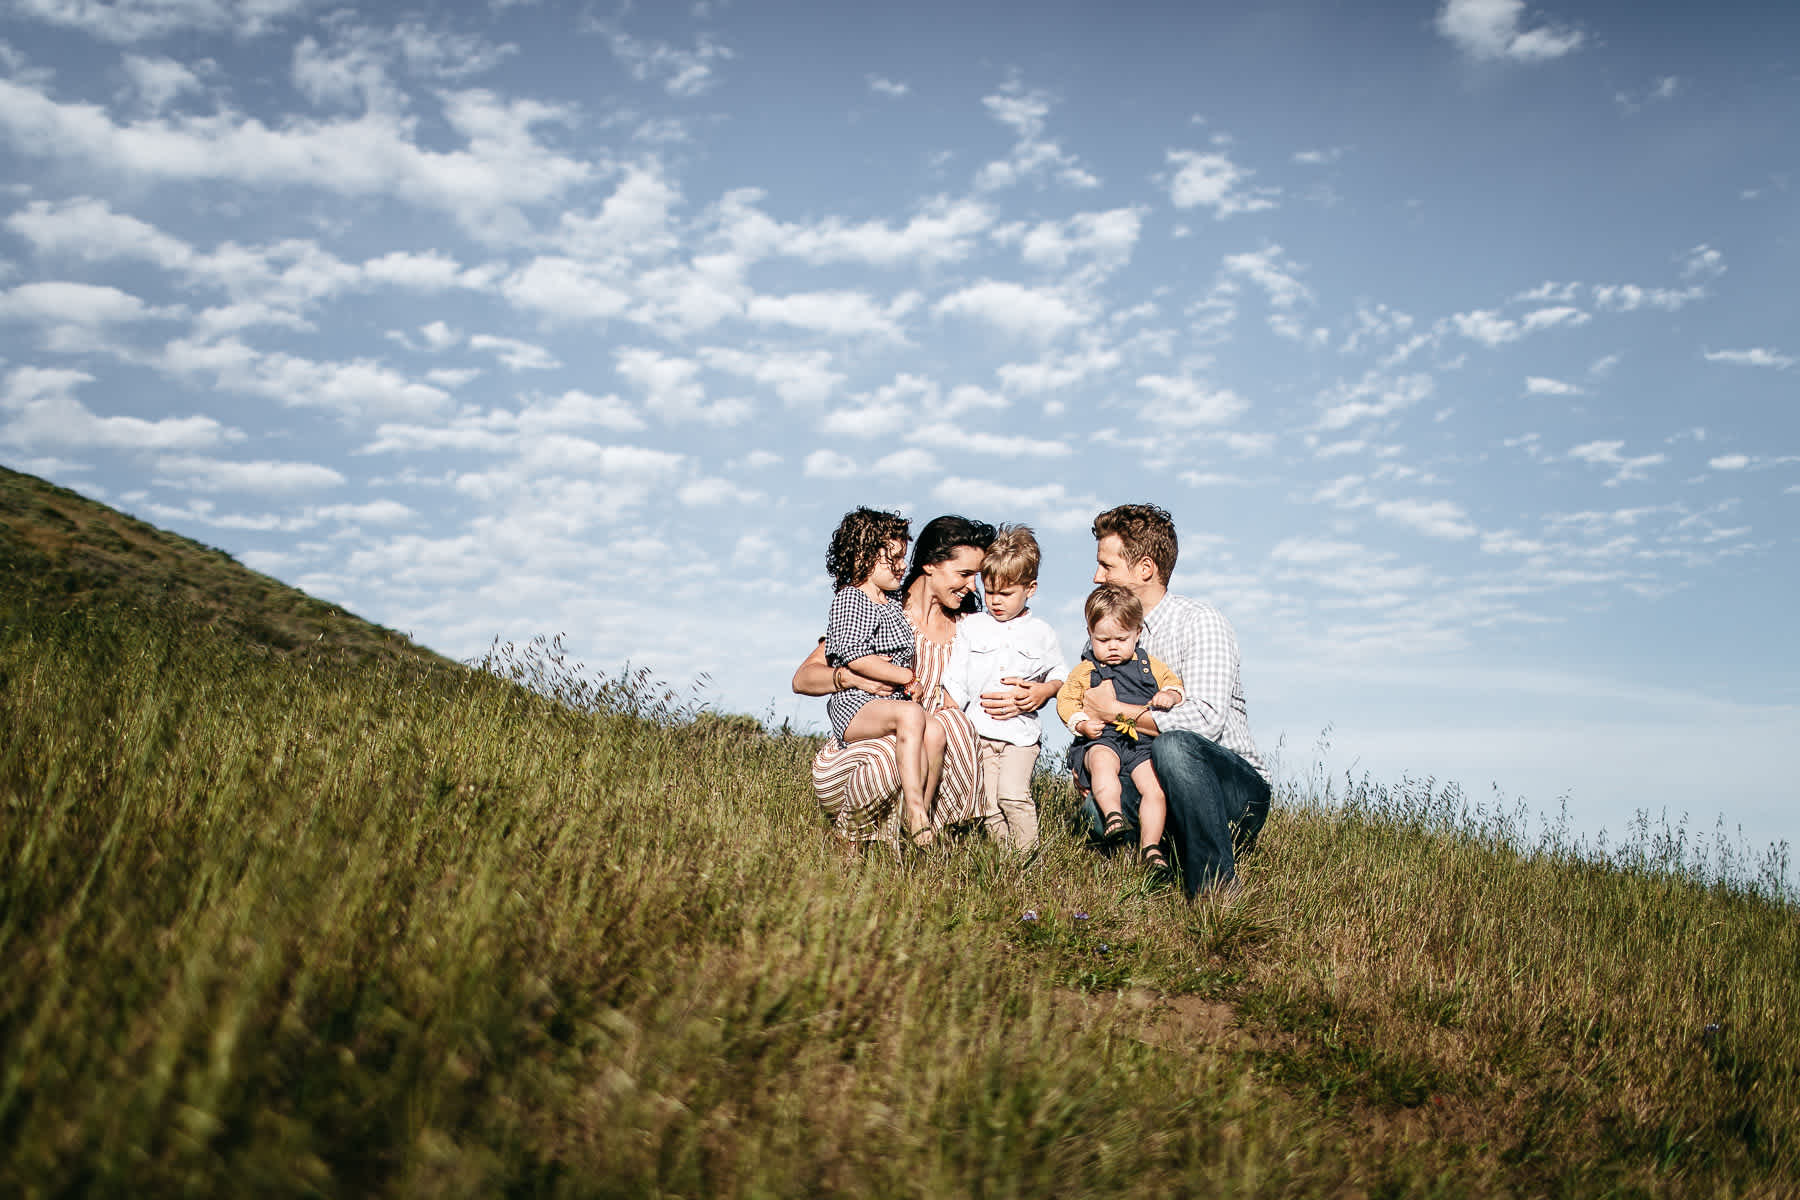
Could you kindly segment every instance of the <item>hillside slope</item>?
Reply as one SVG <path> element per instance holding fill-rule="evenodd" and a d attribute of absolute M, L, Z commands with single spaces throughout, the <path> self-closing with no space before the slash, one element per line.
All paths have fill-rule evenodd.
<path fill-rule="evenodd" d="M 158 528 L 37 477 L 0 467 L 0 619 L 26 627 L 38 616 L 83 609 L 164 610 L 215 628 L 232 640 L 284 657 L 412 662 L 444 668 L 454 664 L 401 635 L 243 566 L 224 552 Z"/>

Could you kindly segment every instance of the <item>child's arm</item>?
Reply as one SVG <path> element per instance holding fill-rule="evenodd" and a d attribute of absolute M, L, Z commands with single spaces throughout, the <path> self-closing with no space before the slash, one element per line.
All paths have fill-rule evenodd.
<path fill-rule="evenodd" d="M 1093 736 L 1082 732 L 1082 726 L 1091 721 L 1098 723 L 1091 715 L 1083 712 L 1083 703 L 1091 679 L 1092 665 L 1084 660 L 1071 672 L 1060 688 L 1057 695 L 1057 711 L 1059 717 L 1076 737 Z"/>
<path fill-rule="evenodd" d="M 1158 685 L 1158 690 L 1150 702 L 1150 707 L 1166 711 L 1177 706 L 1185 697 L 1185 688 L 1179 676 L 1165 663 L 1153 656 L 1148 656 L 1153 677 Z"/>
<path fill-rule="evenodd" d="M 949 707 L 963 709 L 971 698 L 968 677 L 970 673 L 972 656 L 969 650 L 969 638 L 959 635 L 953 641 L 949 659 L 939 683 L 948 699 Z"/>

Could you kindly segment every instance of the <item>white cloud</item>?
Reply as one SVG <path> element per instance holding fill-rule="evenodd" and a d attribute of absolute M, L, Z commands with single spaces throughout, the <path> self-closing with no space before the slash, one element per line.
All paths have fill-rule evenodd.
<path fill-rule="evenodd" d="M 1016 519 L 1020 516 L 1032 516 L 1044 528 L 1064 532 L 1085 530 L 1104 506 L 1092 497 L 1070 495 L 1064 485 L 1058 482 L 1021 486 L 963 477 L 946 477 L 933 488 L 933 496 L 949 504 L 968 507 L 969 511 L 1000 514 L 1002 519 Z"/>
<path fill-rule="evenodd" d="M 1291 157 L 1291 161 L 1299 165 L 1328 165 L 1338 162 L 1346 151 L 1346 147 L 1339 146 L 1325 149 L 1310 149 L 1295 152 Z"/>
<path fill-rule="evenodd" d="M 18 15 L 73 29 L 108 42 L 129 43 L 157 38 L 184 31 L 228 33 L 245 38 L 265 35 L 286 18 L 306 10 L 315 0 L 83 0 L 16 0 L 12 6 Z"/>
<path fill-rule="evenodd" d="M 340 486 L 348 481 L 339 471 L 321 464 L 277 461 L 230 461 L 195 455 L 177 455 L 159 458 L 155 469 L 161 481 L 177 486 L 203 491 L 230 491 L 269 494 L 281 494 Z"/>
<path fill-rule="evenodd" d="M 1704 352 L 1705 361 L 1739 365 L 1762 367 L 1785 370 L 1795 365 L 1796 359 L 1789 355 L 1766 347 L 1755 347 L 1751 349 L 1710 351 Z"/>
<path fill-rule="evenodd" d="M 1151 399 L 1139 408 L 1139 417 L 1153 427 L 1187 428 L 1228 423 L 1248 409 L 1249 402 L 1228 388 L 1213 388 L 1188 377 L 1147 374 L 1136 379 L 1137 386 L 1150 394 Z"/>
<path fill-rule="evenodd" d="M 235 339 L 212 341 L 177 339 L 166 344 L 157 365 L 178 375 L 208 373 L 222 388 L 268 398 L 293 407 L 324 407 L 350 418 L 432 414 L 440 410 L 450 398 L 443 389 L 411 380 L 374 360 L 359 359 L 348 362 L 319 362 L 284 353 L 261 353 Z"/>
<path fill-rule="evenodd" d="M 636 385 L 645 393 L 647 410 L 667 423 L 695 421 L 724 426 L 738 424 L 749 417 L 753 408 L 747 400 L 734 397 L 708 403 L 704 386 L 698 380 L 700 364 L 692 360 L 663 355 L 656 351 L 644 348 L 624 348 L 615 354 L 619 374 Z"/>
<path fill-rule="evenodd" d="M 79 161 L 131 179 L 232 182 L 248 187 L 313 187 L 347 196 L 389 195 L 453 215 L 474 237 L 516 236 L 523 228 L 522 208 L 551 202 L 592 175 L 592 165 L 546 149 L 535 137 L 536 126 L 571 119 L 571 110 L 525 99 L 503 100 L 482 90 L 441 93 L 445 120 L 465 146 L 440 152 L 415 145 L 409 121 L 379 110 L 336 121 L 292 120 L 274 129 L 254 118 L 225 111 L 119 124 L 94 104 L 63 104 L 16 80 L 0 79 L 0 128 L 23 154 Z"/>
<path fill-rule="evenodd" d="M 961 424 L 940 423 L 920 427 L 910 435 L 908 440 L 946 450 L 955 450 L 987 457 L 1006 458 L 1028 457 L 1057 458 L 1069 456 L 1073 451 L 1066 443 L 1055 440 L 1037 439 L 1022 435 L 1002 435 L 970 430 Z"/>
<path fill-rule="evenodd" d="M 0 441 L 22 447 L 55 446 L 132 451 L 200 450 L 244 438 L 242 433 L 206 416 L 169 417 L 153 420 L 127 416 L 99 416 L 72 394 L 81 385 L 94 382 L 94 376 L 78 370 L 23 367 L 8 372 L 0 399 L 0 409 L 9 415 L 0 429 Z"/>
<path fill-rule="evenodd" d="M 1406 500 L 1377 502 L 1374 507 L 1375 514 L 1432 537 L 1454 540 L 1473 536 L 1478 530 L 1468 521 L 1466 511 L 1459 505 L 1447 500 L 1427 501 L 1410 499 Z"/>
<path fill-rule="evenodd" d="M 1255 172 L 1238 166 L 1222 153 L 1181 150 L 1167 151 L 1166 162 L 1176 170 L 1169 183 L 1170 200 L 1178 210 L 1199 207 L 1211 208 L 1216 219 L 1222 220 L 1230 216 L 1274 208 L 1281 189 L 1247 186 Z"/>
<path fill-rule="evenodd" d="M 1327 406 L 1319 419 L 1318 428 L 1327 431 L 1341 430 L 1360 420 L 1386 417 L 1418 403 L 1433 393 L 1435 385 L 1432 376 L 1421 373 L 1393 377 L 1373 370 L 1354 384 L 1340 384 L 1320 395 Z"/>
<path fill-rule="evenodd" d="M 1461 336 L 1493 348 L 1516 341 L 1532 333 L 1562 325 L 1579 326 L 1591 320 L 1590 314 L 1570 306 L 1553 306 L 1535 310 L 1516 320 L 1502 317 L 1491 309 L 1453 314 L 1449 322 Z"/>
<path fill-rule="evenodd" d="M 614 55 L 638 82 L 658 82 L 669 95 L 686 98 L 698 96 L 716 85 L 715 64 L 730 61 L 735 53 L 702 32 L 692 49 L 683 49 L 664 42 L 641 39 L 615 29 L 602 28 Z"/>
<path fill-rule="evenodd" d="M 161 112 L 175 98 L 186 93 L 202 90 L 202 83 L 198 75 L 185 64 L 166 57 L 151 57 L 129 53 L 122 56 L 121 62 L 141 103 L 152 112 Z"/>
<path fill-rule="evenodd" d="M 540 256 L 508 277 L 502 286 L 503 294 L 515 305 L 559 321 L 590 320 L 606 321 L 623 315 L 632 302 L 632 296 L 611 266 L 585 262 L 562 256 Z"/>
<path fill-rule="evenodd" d="M 561 366 L 561 362 L 546 350 L 538 345 L 511 338 L 483 334 L 472 336 L 468 343 L 473 350 L 493 352 L 505 366 L 514 371 L 555 369 Z"/>
<path fill-rule="evenodd" d="M 151 308 L 136 296 L 110 286 L 60 281 L 43 281 L 22 284 L 0 295 L 0 318 L 87 325 L 136 321 L 167 314 Z"/>
<path fill-rule="evenodd" d="M 1548 24 L 1522 29 L 1525 6 L 1523 0 L 1445 0 L 1436 17 L 1436 30 L 1463 53 L 1476 60 L 1502 60 L 1527 63 L 1546 61 L 1574 52 L 1584 44 L 1585 36 L 1582 32 Z"/>
<path fill-rule="evenodd" d="M 1070 329 L 1085 324 L 1089 318 L 1081 306 L 1060 289 L 1053 287 L 1028 287 L 1008 281 L 985 279 L 957 291 L 939 301 L 933 309 L 937 314 L 975 318 L 1013 336 L 1049 341 Z"/>
<path fill-rule="evenodd" d="M 878 75 L 871 74 L 865 77 L 869 89 L 876 94 L 891 98 L 902 98 L 909 94 L 910 88 L 907 83 L 891 80 Z"/>
<path fill-rule="evenodd" d="M 1071 387 L 1091 377 L 1103 374 L 1119 366 L 1122 361 L 1122 355 L 1116 350 L 1098 345 L 1090 345 L 1080 350 L 1066 353 L 1048 353 L 1038 361 L 1027 363 L 1008 363 L 997 368 L 996 374 L 1003 386 L 1009 390 L 1025 394 L 1037 394 Z"/>
<path fill-rule="evenodd" d="M 819 449 L 808 454 L 803 465 L 803 473 L 809 477 L 832 479 L 850 478 L 860 473 L 861 469 L 854 460 L 840 453 L 827 449 Z"/>
<path fill-rule="evenodd" d="M 1646 288 L 1630 284 L 1614 285 L 1594 285 L 1593 292 L 1596 304 L 1599 308 L 1612 311 L 1629 312 L 1645 308 L 1651 308 L 1667 311 L 1675 311 L 1696 300 L 1703 298 L 1708 294 L 1704 286 L 1695 286 L 1682 289 Z"/>
<path fill-rule="evenodd" d="M 744 488 L 726 479 L 713 477 L 693 480 L 683 485 L 677 492 L 677 500 L 689 507 L 708 507 L 726 504 L 752 504 L 760 501 L 764 498 L 762 493 L 753 489 Z"/>
<path fill-rule="evenodd" d="M 1141 232 L 1143 212 L 1136 208 L 1120 208 L 1106 211 L 1079 213 L 1063 221 L 1043 221 L 1024 230 L 1018 239 L 1022 259 L 1032 266 L 1061 269 L 1073 258 L 1085 257 L 1106 270 L 1124 265 L 1130 258 Z"/>
<path fill-rule="evenodd" d="M 917 448 L 907 448 L 890 453 L 876 460 L 871 469 L 877 474 L 910 479 L 919 475 L 933 473 L 938 470 L 937 459 L 927 451 Z"/>
<path fill-rule="evenodd" d="M 994 118 L 1015 131 L 1017 139 L 1008 158 L 987 163 L 976 176 L 975 185 L 978 190 L 989 191 L 1007 188 L 1024 181 L 1051 175 L 1066 186 L 1082 189 L 1098 187 L 1101 181 L 1083 166 L 1075 155 L 1064 152 L 1058 143 L 1044 137 L 1044 128 L 1051 106 L 1048 94 L 1038 90 L 1028 90 L 1015 78 L 1004 83 L 999 92 L 983 97 L 983 104 Z"/>
<path fill-rule="evenodd" d="M 745 315 L 755 323 L 780 324 L 834 336 L 872 335 L 898 341 L 905 338 L 899 320 L 918 305 L 917 293 L 904 293 L 883 308 L 865 293 L 852 291 L 823 291 L 775 296 L 758 296 L 751 300 Z"/>
<path fill-rule="evenodd" d="M 834 396 L 847 377 L 832 369 L 833 355 L 825 350 L 792 351 L 782 350 L 750 351 L 728 347 L 706 347 L 699 352 L 699 357 L 708 367 L 752 380 L 773 390 L 790 407 L 815 407 L 824 404 Z"/>
<path fill-rule="evenodd" d="M 1585 390 L 1579 386 L 1552 378 L 1537 376 L 1528 376 L 1526 380 L 1526 390 L 1529 395 L 1571 396 L 1585 394 Z"/>
<path fill-rule="evenodd" d="M 1749 457 L 1742 454 L 1727 454 L 1709 459 L 1708 466 L 1714 470 L 1731 471 L 1741 470 L 1749 466 L 1751 461 Z"/>
<path fill-rule="evenodd" d="M 1278 309 L 1289 309 L 1302 302 L 1310 302 L 1313 294 L 1297 277 L 1299 265 L 1290 260 L 1281 260 L 1282 251 L 1280 245 L 1272 245 L 1261 251 L 1228 255 L 1221 261 L 1225 275 L 1243 278 L 1254 283 L 1265 292 L 1272 306 Z"/>
<path fill-rule="evenodd" d="M 959 261 L 974 253 L 980 235 L 993 225 L 994 209 L 980 200 L 937 196 L 923 203 L 918 212 L 898 227 L 877 219 L 853 224 L 833 215 L 809 225 L 782 223 L 756 208 L 763 194 L 755 189 L 740 189 L 726 194 L 710 214 L 718 229 L 718 236 L 745 263 L 773 255 L 797 258 L 815 265 L 857 263 L 880 267 L 915 266 L 928 267 Z"/>
<path fill-rule="evenodd" d="M 1569 457 L 1595 465 L 1616 467 L 1614 475 L 1605 482 L 1605 486 L 1612 487 L 1622 483 L 1646 478 L 1648 468 L 1667 462 L 1667 456 L 1661 453 L 1629 458 L 1621 454 L 1625 442 L 1618 440 L 1599 440 L 1572 447 L 1569 452 Z"/>

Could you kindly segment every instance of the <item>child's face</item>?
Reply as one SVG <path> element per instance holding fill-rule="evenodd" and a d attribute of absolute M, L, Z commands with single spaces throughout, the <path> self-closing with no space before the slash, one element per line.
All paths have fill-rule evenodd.
<path fill-rule="evenodd" d="M 1140 629 L 1127 629 L 1112 617 L 1106 617 L 1090 628 L 1090 643 L 1096 660 L 1106 665 L 1115 665 L 1130 659 L 1135 652 Z"/>
<path fill-rule="evenodd" d="M 1023 613 L 1037 589 L 1036 581 L 1026 584 L 1009 582 L 996 586 L 988 586 L 988 581 L 984 579 L 983 593 L 987 609 L 996 620 L 1002 622 L 1010 621 Z"/>
<path fill-rule="evenodd" d="M 892 591 L 900 588 L 904 573 L 908 542 L 897 539 L 889 542 L 877 558 L 870 575 L 870 582 L 883 591 Z"/>

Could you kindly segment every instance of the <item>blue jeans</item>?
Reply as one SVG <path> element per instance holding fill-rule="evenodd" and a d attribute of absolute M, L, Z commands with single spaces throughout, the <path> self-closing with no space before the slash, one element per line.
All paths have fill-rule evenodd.
<path fill-rule="evenodd" d="M 1168 801 L 1168 834 L 1180 862 L 1186 895 L 1191 899 L 1203 888 L 1213 887 L 1235 879 L 1235 854 L 1252 848 L 1268 815 L 1271 793 L 1268 783 L 1241 756 L 1193 731 L 1178 730 L 1160 734 L 1151 743 L 1151 759 Z M 1122 806 L 1128 820 L 1136 824 L 1140 797 L 1135 785 L 1125 776 L 1122 782 Z M 1081 808 L 1096 836 L 1104 829 L 1097 807 L 1088 796 Z"/>

